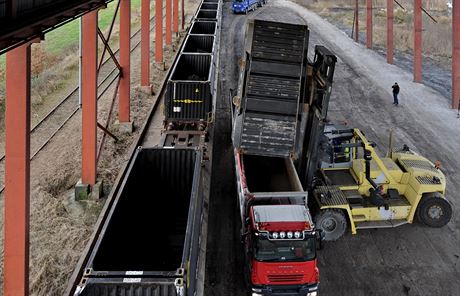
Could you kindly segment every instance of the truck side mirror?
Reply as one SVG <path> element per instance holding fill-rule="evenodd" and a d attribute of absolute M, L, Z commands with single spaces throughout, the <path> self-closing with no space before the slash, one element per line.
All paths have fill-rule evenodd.
<path fill-rule="evenodd" d="M 245 220 L 245 225 L 246 227 L 250 225 L 251 221 L 249 217 L 248 216 Z"/>

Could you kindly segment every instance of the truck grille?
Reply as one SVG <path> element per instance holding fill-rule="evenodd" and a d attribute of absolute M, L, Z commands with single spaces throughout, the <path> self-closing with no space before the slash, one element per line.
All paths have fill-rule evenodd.
<path fill-rule="evenodd" d="M 302 274 L 293 274 L 291 275 L 268 275 L 268 280 L 273 283 L 284 282 L 297 282 L 302 280 L 303 276 Z"/>

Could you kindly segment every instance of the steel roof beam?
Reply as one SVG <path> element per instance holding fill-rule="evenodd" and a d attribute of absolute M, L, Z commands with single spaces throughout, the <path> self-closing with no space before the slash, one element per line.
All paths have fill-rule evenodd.
<path fill-rule="evenodd" d="M 9 50 L 38 38 L 43 38 L 44 34 L 85 14 L 95 9 L 104 7 L 114 0 L 104 0 L 54 1 L 50 4 L 37 5 L 31 9 L 20 9 L 17 4 L 18 0 L 7 0 L 6 4 L 7 10 L 2 14 L 0 14 L 0 55 Z M 40 1 L 32 1 L 36 3 Z"/>

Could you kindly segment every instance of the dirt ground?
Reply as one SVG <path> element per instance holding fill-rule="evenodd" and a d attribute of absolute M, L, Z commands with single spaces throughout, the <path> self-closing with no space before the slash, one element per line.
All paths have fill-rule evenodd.
<path fill-rule="evenodd" d="M 106 199 L 77 202 L 73 202 L 73 189 L 80 176 L 81 146 L 81 115 L 79 111 L 64 127 L 49 144 L 45 149 L 34 158 L 31 164 L 31 196 L 30 219 L 30 295 L 62 295 L 68 280 L 93 230 L 94 224 Z M 128 158 L 128 148 L 137 134 L 146 117 L 154 98 L 139 87 L 140 73 L 140 52 L 138 47 L 132 54 L 131 63 L 132 67 L 131 114 L 135 129 L 134 133 L 130 135 L 124 135 L 117 133 L 114 124 L 117 117 L 117 104 L 115 104 L 114 111 L 109 129 L 119 137 L 120 141 L 115 143 L 111 138 L 107 137 L 98 167 L 98 178 L 104 182 L 104 193 L 108 193 L 120 169 Z M 106 122 L 114 86 L 98 102 L 98 120 L 101 124 Z M 153 87 L 157 90 L 166 73 L 152 63 L 151 74 Z M 186 1 L 186 27 L 197 8 L 199 0 Z M 0 241 L 0 250 L 3 255 L 3 196 L 0 196 L 0 224 L 1 228 Z M 164 53 L 166 68 L 170 67 L 176 51 L 166 48 Z M 0 264 L 0 295 L 3 295 L 3 264 Z M 151 32 L 151 61 L 154 61 L 154 32 Z M 173 48 L 177 48 L 183 35 L 173 37 Z M 103 133 L 99 132 L 98 137 L 99 143 Z"/>
<path fill-rule="evenodd" d="M 440 160 L 447 179 L 447 196 L 455 207 L 452 222 L 440 229 L 429 228 L 418 224 L 406 225 L 393 229 L 360 230 L 355 236 L 348 232 L 340 241 L 325 244 L 324 250 L 319 251 L 318 260 L 321 276 L 320 295 L 457 295 L 460 290 L 460 219 L 458 213 L 460 206 L 458 195 L 460 188 L 460 159 L 456 156 L 460 148 L 460 122 L 450 104 L 440 93 L 426 86 L 412 82 L 412 74 L 400 68 L 386 64 L 384 57 L 357 44 L 337 28 L 301 6 L 286 0 L 271 0 L 268 5 L 248 15 L 234 15 L 230 9 L 231 2 L 225 2 L 223 10 L 223 25 L 222 44 L 230 44 L 221 50 L 221 68 L 222 94 L 237 86 L 237 64 L 242 54 L 245 24 L 247 19 L 256 17 L 289 22 L 295 21 L 307 23 L 310 29 L 310 56 L 314 45 L 323 44 L 332 50 L 338 57 L 328 119 L 362 129 L 368 138 L 376 142 L 379 153 L 386 153 L 389 129 L 393 127 L 395 146 L 399 147 L 405 144 L 433 161 Z M 214 162 L 210 204 L 205 295 L 245 295 L 242 260 L 242 252 L 239 241 L 239 216 L 237 211 L 234 174 L 231 148 L 229 103 L 225 97 L 217 101 L 216 128 L 216 144 L 214 150 Z M 392 106 L 391 86 L 396 80 L 401 85 L 400 106 Z"/>

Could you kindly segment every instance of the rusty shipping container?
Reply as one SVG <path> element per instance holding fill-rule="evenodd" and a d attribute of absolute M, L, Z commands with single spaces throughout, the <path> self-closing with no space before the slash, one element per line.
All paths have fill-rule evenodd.
<path fill-rule="evenodd" d="M 139 147 L 136 152 L 106 221 L 87 262 L 83 278 L 76 290 L 74 296 L 109 295 L 193 295 L 195 291 L 199 248 L 200 224 L 202 210 L 203 194 L 200 188 L 202 151 L 193 149 L 175 149 L 145 148 Z"/>
<path fill-rule="evenodd" d="M 296 134 L 298 119 L 300 99 L 305 97 L 305 91 L 306 69 L 308 64 L 307 56 L 309 32 L 307 25 L 301 25 L 271 22 L 262 20 L 252 20 L 247 25 L 244 56 L 245 60 L 241 67 L 237 95 L 234 101 L 236 105 L 236 113 L 233 131 L 233 142 L 235 147 L 240 149 L 246 154 L 284 157 L 293 156 L 295 149 Z"/>

